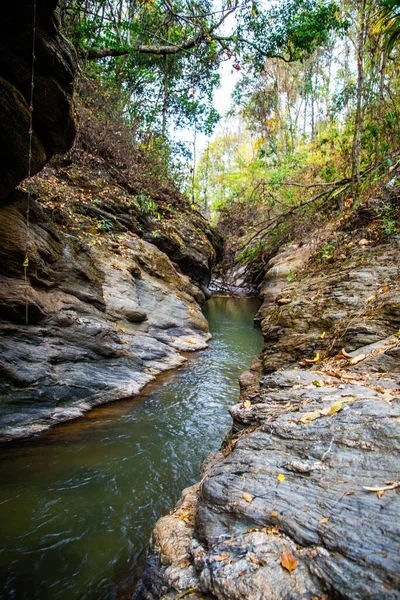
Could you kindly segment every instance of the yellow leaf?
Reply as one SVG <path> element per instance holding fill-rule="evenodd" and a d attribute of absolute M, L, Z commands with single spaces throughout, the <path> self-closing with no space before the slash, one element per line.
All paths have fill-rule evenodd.
<path fill-rule="evenodd" d="M 320 411 L 319 409 L 314 411 L 306 413 L 299 419 L 300 422 L 306 424 L 320 417 L 321 413 L 321 409 Z"/>
<path fill-rule="evenodd" d="M 285 550 L 281 556 L 281 566 L 290 572 L 290 573 L 297 568 L 298 564 L 296 559 L 295 558 L 290 552 L 289 550 Z"/>
<path fill-rule="evenodd" d="M 178 598 L 179 600 L 183 598 L 187 595 L 194 593 L 196 593 L 195 592 L 194 588 L 191 587 L 186 590 L 186 591 L 182 593 L 177 596 L 177 600 Z"/>
<path fill-rule="evenodd" d="M 247 400 L 243 402 L 243 406 L 246 408 L 251 408 L 252 405 L 250 401 L 248 400 Z"/>
<path fill-rule="evenodd" d="M 29 265 L 29 257 L 26 257 L 23 263 L 23 267 L 28 267 Z"/>
<path fill-rule="evenodd" d="M 320 381 L 316 380 L 315 380 L 312 382 L 314 386 L 318 387 L 322 387 L 322 383 Z"/>
<path fill-rule="evenodd" d="M 326 518 L 324 518 L 319 521 L 319 524 L 325 524 L 329 521 L 330 517 Z"/>
<path fill-rule="evenodd" d="M 246 492 L 243 492 L 242 496 L 246 501 L 250 503 L 254 500 L 254 496 L 253 495 Z"/>
<path fill-rule="evenodd" d="M 284 482 L 285 480 L 285 475 L 281 474 L 278 474 L 278 481 L 280 482 Z"/>
<path fill-rule="evenodd" d="M 323 339 L 325 338 L 327 334 L 325 330 L 321 335 L 320 338 Z"/>
<path fill-rule="evenodd" d="M 327 412 L 327 416 L 330 416 L 342 410 L 343 404 L 343 402 L 342 401 L 338 401 L 334 403 L 329 407 L 329 411 Z"/>
<path fill-rule="evenodd" d="M 278 512 L 275 511 L 271 513 L 271 517 L 274 518 L 278 517 Z"/>

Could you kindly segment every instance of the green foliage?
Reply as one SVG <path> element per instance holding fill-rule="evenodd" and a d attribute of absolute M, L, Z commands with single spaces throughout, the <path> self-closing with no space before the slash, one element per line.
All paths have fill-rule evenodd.
<path fill-rule="evenodd" d="M 388 203 L 379 208 L 378 213 L 385 235 L 390 235 L 397 232 L 399 230 L 398 223 L 398 215 L 394 208 L 392 204 Z"/>
<path fill-rule="evenodd" d="M 336 244 L 335 246 L 334 242 L 328 243 L 329 242 L 324 242 L 321 247 L 319 251 L 319 255 L 322 259 L 326 260 L 330 260 L 333 258 L 336 248 Z"/>
<path fill-rule="evenodd" d="M 114 226 L 113 222 L 108 219 L 102 219 L 97 222 L 97 230 L 100 232 L 112 232 L 114 227 Z"/>
<path fill-rule="evenodd" d="M 160 222 L 162 219 L 162 214 L 158 211 L 158 207 L 156 203 L 148 196 L 144 193 L 140 193 L 136 198 L 136 203 L 139 209 L 142 214 L 151 216 L 157 218 Z"/>
<path fill-rule="evenodd" d="M 294 274 L 292 270 L 291 268 L 287 276 L 286 277 L 287 281 L 290 282 L 291 282 L 294 276 Z"/>
<path fill-rule="evenodd" d="M 379 3 L 380 13 L 378 21 L 376 25 L 376 30 L 382 33 L 384 37 L 386 47 L 389 53 L 391 52 L 400 39 L 400 0 L 384 0 Z"/>

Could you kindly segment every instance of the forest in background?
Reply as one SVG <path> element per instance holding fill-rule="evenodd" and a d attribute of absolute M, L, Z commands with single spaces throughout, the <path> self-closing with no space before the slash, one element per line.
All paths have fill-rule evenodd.
<path fill-rule="evenodd" d="M 399 158 L 400 142 L 400 85 L 399 54 L 397 45 L 400 20 L 400 2 L 371 3 L 343 1 L 339 3 L 341 29 L 331 32 L 326 42 L 301 61 L 288 62 L 274 58 L 268 59 L 259 73 L 245 71 L 235 88 L 232 110 L 203 154 L 197 171 L 196 191 L 199 204 L 213 215 L 225 237 L 227 247 L 225 268 L 232 267 L 238 257 L 247 265 L 256 279 L 264 264 L 280 244 L 306 235 L 334 216 L 343 216 L 356 209 L 365 198 L 376 193 L 382 178 L 389 189 L 398 185 L 395 174 L 391 175 Z M 386 236 L 395 232 L 398 214 L 389 204 L 377 207 L 377 224 Z M 327 245 L 321 250 L 325 258 L 332 258 L 335 247 Z"/>
<path fill-rule="evenodd" d="M 59 6 L 64 33 L 73 43 L 80 58 L 81 73 L 77 86 L 79 131 L 78 142 L 87 150 L 97 152 L 118 167 L 134 164 L 139 171 L 147 171 L 147 179 L 168 183 L 191 198 L 192 206 L 216 222 L 226 241 L 225 271 L 240 261 L 248 266 L 249 277 L 257 281 L 267 260 L 281 244 L 302 236 L 332 216 L 354 210 L 370 190 L 393 171 L 399 149 L 399 65 L 397 44 L 400 28 L 400 0 L 371 1 L 285 0 L 278 2 L 202 2 L 158 0 L 139 2 L 132 0 L 63 0 Z M 176 128 L 192 129 L 195 144 L 196 132 L 211 134 L 220 119 L 213 105 L 213 94 L 220 82 L 220 65 L 227 60 L 238 75 L 230 113 L 218 127 L 217 133 L 198 160 L 189 146 L 173 139 Z M 388 235 L 396 231 L 396 213 L 390 205 L 378 208 L 382 231 Z M 143 190 L 144 202 L 151 203 L 151 193 Z M 388 176 L 384 185 L 396 185 Z"/>

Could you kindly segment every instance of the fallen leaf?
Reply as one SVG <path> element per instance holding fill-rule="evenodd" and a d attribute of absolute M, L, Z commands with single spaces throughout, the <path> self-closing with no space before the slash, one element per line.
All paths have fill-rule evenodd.
<path fill-rule="evenodd" d="M 325 524 L 329 521 L 330 517 L 326 517 L 328 518 L 324 518 L 319 521 L 319 524 Z"/>
<path fill-rule="evenodd" d="M 321 410 L 314 410 L 316 411 L 309 412 L 304 414 L 299 420 L 299 422 L 306 424 L 320 417 L 321 415 Z"/>
<path fill-rule="evenodd" d="M 369 245 L 371 242 L 368 240 L 364 238 L 362 239 L 358 242 L 359 246 L 361 246 L 361 247 Z"/>
<path fill-rule="evenodd" d="M 277 303 L 280 304 L 284 305 L 287 304 L 291 303 L 292 300 L 288 298 L 281 298 L 277 300 Z"/>
<path fill-rule="evenodd" d="M 325 338 L 327 334 L 325 330 L 321 335 L 320 338 L 323 339 Z"/>
<path fill-rule="evenodd" d="M 244 408 L 251 408 L 252 405 L 250 401 L 248 400 L 244 401 L 243 404 Z"/>
<path fill-rule="evenodd" d="M 271 527 L 265 527 L 261 529 L 262 532 L 267 533 L 270 535 L 279 536 L 277 537 L 282 537 L 282 534 L 280 533 L 279 526 L 277 525 L 275 525 Z"/>
<path fill-rule="evenodd" d="M 363 486 L 363 489 L 368 491 L 375 492 L 380 492 L 380 491 L 384 492 L 390 490 L 396 489 L 396 488 L 400 487 L 400 481 L 396 482 L 391 482 L 384 486 L 368 487 L 370 486 Z"/>
<path fill-rule="evenodd" d="M 315 387 L 322 387 L 322 383 L 320 381 L 316 380 L 315 380 L 312 382 Z"/>
<path fill-rule="evenodd" d="M 297 568 L 298 564 L 297 560 L 295 558 L 290 552 L 289 550 L 285 550 L 281 556 L 281 566 L 289 571 L 290 573 Z"/>
<path fill-rule="evenodd" d="M 345 358 L 351 360 L 352 358 L 352 357 L 343 347 L 336 356 L 338 358 Z"/>
<path fill-rule="evenodd" d="M 341 411 L 343 407 L 343 401 L 337 401 L 330 406 L 327 415 L 330 416 L 336 413 Z"/>
<path fill-rule="evenodd" d="M 285 480 L 285 475 L 281 474 L 277 474 L 279 475 L 277 477 L 279 482 L 284 482 Z"/>
<path fill-rule="evenodd" d="M 274 518 L 278 517 L 278 512 L 275 511 L 271 513 L 271 517 Z"/>
<path fill-rule="evenodd" d="M 196 593 L 195 592 L 194 588 L 190 587 L 184 592 L 178 595 L 177 598 L 179 600 L 183 598 L 187 595 L 194 593 Z"/>
<path fill-rule="evenodd" d="M 254 500 L 254 496 L 253 495 L 246 492 L 243 492 L 242 496 L 244 500 L 245 500 L 250 503 Z"/>
<path fill-rule="evenodd" d="M 363 354 L 353 357 L 350 361 L 350 364 L 354 365 L 357 364 L 362 361 L 366 358 L 367 358 L 367 355 Z"/>
<path fill-rule="evenodd" d="M 259 560 L 255 559 L 252 555 L 248 555 L 248 559 L 254 564 L 259 565 L 261 564 Z"/>
<path fill-rule="evenodd" d="M 376 492 L 376 493 L 379 500 L 383 495 L 385 492 L 384 490 L 380 490 Z"/>
<path fill-rule="evenodd" d="M 224 560 L 225 560 L 230 557 L 230 554 L 228 552 L 225 552 L 221 553 L 215 557 L 214 556 L 214 561 L 216 562 L 220 562 Z"/>

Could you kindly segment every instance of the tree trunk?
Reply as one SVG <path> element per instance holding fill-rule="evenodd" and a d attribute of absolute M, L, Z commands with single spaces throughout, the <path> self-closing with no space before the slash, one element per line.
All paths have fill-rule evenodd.
<path fill-rule="evenodd" d="M 355 199 L 359 191 L 360 175 L 360 162 L 361 148 L 364 114 L 364 79 L 365 81 L 364 67 L 365 49 L 367 29 L 367 13 L 366 0 L 362 0 L 360 4 L 359 17 L 359 26 L 357 34 L 357 91 L 356 110 L 354 124 L 354 129 L 352 147 L 352 169 L 351 178 L 352 182 L 351 186 L 353 199 Z"/>
<path fill-rule="evenodd" d="M 168 111 L 169 89 L 169 83 L 168 79 L 169 69 L 168 57 L 167 54 L 164 58 L 164 89 L 163 96 L 162 119 L 162 137 L 165 141 L 166 137 L 167 123 Z"/>

